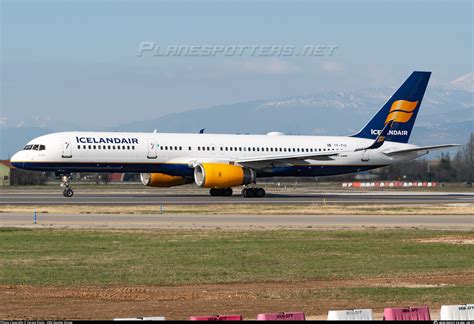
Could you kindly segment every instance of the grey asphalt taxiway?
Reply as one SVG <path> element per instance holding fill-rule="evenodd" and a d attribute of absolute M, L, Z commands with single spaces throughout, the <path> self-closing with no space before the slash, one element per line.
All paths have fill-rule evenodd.
<path fill-rule="evenodd" d="M 140 229 L 283 229 L 336 228 L 363 228 L 367 227 L 388 228 L 413 228 L 463 230 L 474 230 L 474 220 L 473 215 L 215 215 L 169 214 L 162 214 L 44 214 L 38 213 L 36 219 L 37 223 L 33 225 L 33 213 L 0 213 L 0 226 L 57 228 Z"/>
<path fill-rule="evenodd" d="M 311 193 L 269 193 L 263 198 L 244 198 L 236 193 L 230 197 L 211 197 L 202 191 L 197 193 L 169 193 L 133 192 L 80 192 L 78 189 L 72 198 L 65 198 L 60 191 L 49 191 L 45 192 L 39 191 L 5 191 L 0 193 L 0 205 L 88 205 L 158 205 L 162 204 L 187 205 L 238 204 L 298 204 L 321 203 L 354 204 L 421 204 L 444 203 L 474 203 L 474 192 L 468 192 L 376 192 L 367 192 L 363 193 L 357 192 Z"/>

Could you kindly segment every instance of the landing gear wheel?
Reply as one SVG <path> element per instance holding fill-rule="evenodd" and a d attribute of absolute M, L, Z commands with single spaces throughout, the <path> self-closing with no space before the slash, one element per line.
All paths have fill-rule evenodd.
<path fill-rule="evenodd" d="M 62 182 L 60 186 L 65 189 L 63 191 L 63 196 L 69 198 L 73 196 L 73 191 L 70 185 L 70 180 L 72 180 L 72 176 L 68 173 L 67 174 L 61 173 L 58 172 L 56 175 L 61 177 L 61 180 Z"/>
<path fill-rule="evenodd" d="M 210 195 L 213 196 L 232 196 L 233 192 L 232 188 L 211 188 L 210 191 Z"/>
<path fill-rule="evenodd" d="M 65 189 L 63 192 L 64 197 L 72 197 L 73 195 L 74 194 L 72 189 L 68 188 L 69 189 Z"/>
<path fill-rule="evenodd" d="M 242 196 L 246 198 L 252 198 L 254 197 L 261 198 L 265 196 L 265 190 L 262 188 L 254 188 L 251 187 L 247 188 L 243 188 L 242 191 Z"/>
<path fill-rule="evenodd" d="M 255 191 L 255 197 L 259 198 L 263 198 L 265 195 L 265 190 L 262 188 L 256 188 Z"/>
<path fill-rule="evenodd" d="M 232 196 L 233 192 L 232 188 L 225 188 L 227 189 L 223 189 L 223 195 L 226 196 Z"/>
<path fill-rule="evenodd" d="M 242 191 L 242 196 L 246 198 L 250 198 L 255 197 L 255 189 L 253 188 L 244 188 Z"/>

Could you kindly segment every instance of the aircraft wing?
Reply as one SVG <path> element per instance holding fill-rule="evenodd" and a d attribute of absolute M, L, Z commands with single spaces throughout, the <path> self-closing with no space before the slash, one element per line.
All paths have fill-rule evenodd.
<path fill-rule="evenodd" d="M 343 153 L 341 151 L 337 152 L 317 152 L 319 153 L 312 152 L 308 152 L 296 154 L 289 154 L 274 156 L 266 156 L 246 158 L 238 159 L 234 161 L 241 164 L 256 162 L 266 162 L 270 163 L 277 162 L 282 162 L 294 160 L 314 159 L 317 160 L 331 160 L 333 156 L 337 156 L 338 154 Z"/>
<path fill-rule="evenodd" d="M 450 147 L 462 146 L 459 144 L 445 144 L 443 145 L 439 145 L 429 146 L 419 147 L 415 148 L 398 150 L 383 152 L 384 154 L 389 156 L 393 156 L 401 154 L 416 152 L 421 152 L 426 151 L 426 153 L 430 152 L 430 151 L 442 149 Z"/>

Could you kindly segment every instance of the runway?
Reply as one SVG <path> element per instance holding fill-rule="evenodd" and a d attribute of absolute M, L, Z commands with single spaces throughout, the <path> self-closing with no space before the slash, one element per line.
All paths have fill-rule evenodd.
<path fill-rule="evenodd" d="M 474 193 L 470 192 L 463 193 L 451 192 L 358 192 L 310 193 L 268 193 L 265 198 L 244 198 L 236 193 L 230 197 L 211 197 L 206 193 L 202 191 L 195 193 L 186 192 L 181 194 L 174 192 L 157 193 L 153 192 L 96 192 L 86 191 L 82 192 L 78 190 L 72 198 L 63 197 L 61 191 L 40 191 L 4 191 L 0 193 L 0 205 L 132 205 L 159 205 L 163 204 L 186 205 L 239 204 L 308 204 L 312 203 L 363 204 L 420 204 L 443 203 L 474 203 Z"/>
<path fill-rule="evenodd" d="M 152 229 L 295 229 L 328 228 L 362 228 L 366 227 L 399 228 L 421 228 L 463 230 L 474 230 L 473 215 L 219 215 L 163 214 L 43 214 L 37 213 L 37 224 L 33 225 L 33 213 L 0 213 L 0 226 L 61 228 L 62 227 L 73 228 Z"/>

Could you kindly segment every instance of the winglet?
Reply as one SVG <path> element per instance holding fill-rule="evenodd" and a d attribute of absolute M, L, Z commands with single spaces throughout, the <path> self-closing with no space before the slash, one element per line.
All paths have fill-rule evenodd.
<path fill-rule="evenodd" d="M 360 151 L 365 150 L 376 149 L 382 146 L 385 141 L 386 138 L 388 133 L 394 122 L 393 120 L 390 120 L 384 127 L 382 131 L 380 133 L 376 138 L 374 142 L 369 146 L 368 147 L 355 149 L 355 151 Z"/>

